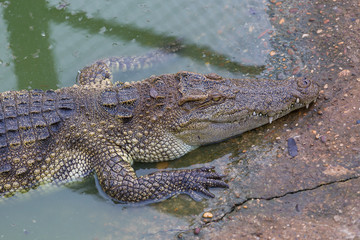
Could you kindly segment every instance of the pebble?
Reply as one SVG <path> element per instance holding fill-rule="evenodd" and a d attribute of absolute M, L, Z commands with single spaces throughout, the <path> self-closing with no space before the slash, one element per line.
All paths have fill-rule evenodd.
<path fill-rule="evenodd" d="M 295 75 L 299 73 L 301 69 L 299 66 L 298 66 L 294 68 L 292 72 L 293 75 Z"/>
<path fill-rule="evenodd" d="M 287 51 L 289 55 L 294 55 L 294 52 L 290 47 Z"/>
<path fill-rule="evenodd" d="M 213 214 L 210 212 L 204 212 L 203 216 L 201 217 L 206 218 L 213 218 Z"/>
<path fill-rule="evenodd" d="M 346 77 L 351 75 L 351 71 L 347 69 L 342 70 L 340 73 L 338 73 L 339 78 L 340 77 Z"/>
<path fill-rule="evenodd" d="M 297 8 L 293 8 L 289 9 L 289 11 L 290 13 L 294 13 L 298 12 L 299 9 Z"/>
<path fill-rule="evenodd" d="M 360 124 L 360 120 L 358 120 L 357 119 L 356 124 Z"/>
<path fill-rule="evenodd" d="M 322 135 L 320 138 L 320 141 L 323 143 L 327 142 L 326 141 L 326 136 Z"/>
<path fill-rule="evenodd" d="M 195 235 L 199 235 L 201 230 L 202 229 L 198 227 L 194 229 L 194 233 Z"/>
<path fill-rule="evenodd" d="M 334 218 L 335 222 L 337 222 L 341 220 L 341 217 L 337 215 L 336 215 L 332 218 Z"/>
<path fill-rule="evenodd" d="M 294 157 L 298 155 L 298 149 L 295 141 L 294 138 L 290 138 L 287 140 L 288 146 L 288 152 L 291 157 Z"/>

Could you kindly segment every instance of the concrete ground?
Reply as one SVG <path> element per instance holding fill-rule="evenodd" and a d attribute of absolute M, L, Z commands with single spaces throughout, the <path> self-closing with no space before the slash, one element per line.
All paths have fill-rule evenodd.
<path fill-rule="evenodd" d="M 286 46 L 274 42 L 274 51 L 286 52 L 284 59 L 296 55 L 303 63 L 302 67 L 294 66 L 286 70 L 296 74 L 300 73 L 318 82 L 321 90 L 318 100 L 308 110 L 303 109 L 262 128 L 244 134 L 242 138 L 232 139 L 226 143 L 237 147 L 235 156 L 230 157 L 232 162 L 222 169 L 228 178 L 230 187 L 225 196 L 215 199 L 207 210 L 212 214 L 213 218 L 205 218 L 200 214 L 194 227 L 177 235 L 180 239 L 360 239 L 360 74 L 359 70 L 360 52 L 360 2 L 356 0 L 345 0 L 291 1 L 269 0 L 269 14 L 276 32 L 269 31 L 273 39 L 287 38 L 293 40 Z M 298 148 L 298 155 L 292 158 L 288 153 L 287 142 L 288 138 L 294 138 Z M 260 138 L 256 144 L 249 144 L 249 139 Z"/>

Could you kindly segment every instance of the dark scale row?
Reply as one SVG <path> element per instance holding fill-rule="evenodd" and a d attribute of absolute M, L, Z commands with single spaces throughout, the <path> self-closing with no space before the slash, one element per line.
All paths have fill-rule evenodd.
<path fill-rule="evenodd" d="M 45 92 L 41 90 L 30 90 L 32 91 L 8 92 L 2 93 L 0 96 L 0 148 L 9 146 L 12 147 L 17 147 L 22 143 L 26 146 L 32 145 L 38 140 L 44 140 L 50 137 L 51 132 L 55 132 L 59 130 L 61 121 L 71 116 L 74 111 L 75 107 L 73 99 L 65 94 L 59 94 L 51 90 Z"/>
<path fill-rule="evenodd" d="M 137 89 L 134 87 L 127 87 L 123 86 L 119 88 L 117 87 L 103 91 L 100 96 L 99 103 L 103 108 L 105 110 L 112 115 L 121 118 L 130 118 L 133 116 L 133 112 L 136 106 L 137 101 L 139 97 Z"/>

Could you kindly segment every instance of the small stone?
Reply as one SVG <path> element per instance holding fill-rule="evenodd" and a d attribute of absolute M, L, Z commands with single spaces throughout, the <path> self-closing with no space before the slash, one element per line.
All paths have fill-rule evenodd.
<path fill-rule="evenodd" d="M 298 12 L 298 8 L 293 8 L 289 9 L 290 14 L 291 13 L 295 13 Z"/>
<path fill-rule="evenodd" d="M 326 136 L 322 135 L 320 138 L 320 141 L 323 143 L 327 142 L 326 141 Z"/>
<path fill-rule="evenodd" d="M 360 120 L 358 120 L 357 119 L 356 124 L 360 124 Z"/>
<path fill-rule="evenodd" d="M 337 222 L 341 220 L 341 217 L 337 215 L 336 215 L 332 218 L 334 218 L 335 222 Z"/>
<path fill-rule="evenodd" d="M 285 21 L 284 17 L 283 19 L 282 17 L 279 22 L 279 24 L 283 24 Z"/>
<path fill-rule="evenodd" d="M 203 216 L 201 217 L 206 218 L 213 218 L 213 214 L 210 212 L 204 212 Z"/>
<path fill-rule="evenodd" d="M 327 100 L 329 100 L 331 97 L 330 93 L 325 93 L 324 95 L 324 99 Z"/>
<path fill-rule="evenodd" d="M 276 55 L 276 51 L 272 50 L 272 52 L 271 50 L 269 54 L 271 55 L 269 56 L 273 56 Z"/>
<path fill-rule="evenodd" d="M 351 142 L 349 143 L 353 143 L 357 141 L 356 140 L 354 137 L 350 137 L 349 141 Z"/>
<path fill-rule="evenodd" d="M 328 89 L 328 84 L 325 84 L 323 88 L 326 89 Z"/>
<path fill-rule="evenodd" d="M 300 71 L 300 67 L 298 66 L 294 68 L 292 72 L 293 75 L 295 75 L 299 73 Z"/>
<path fill-rule="evenodd" d="M 288 146 L 288 152 L 291 157 L 294 157 L 298 155 L 298 149 L 295 141 L 294 138 L 290 138 L 287 140 Z"/>
<path fill-rule="evenodd" d="M 346 77 L 351 75 L 351 71 L 346 69 L 343 70 L 339 73 L 338 74 L 339 77 Z"/>
<path fill-rule="evenodd" d="M 198 227 L 194 229 L 194 234 L 197 235 L 200 233 L 201 229 L 201 228 Z"/>

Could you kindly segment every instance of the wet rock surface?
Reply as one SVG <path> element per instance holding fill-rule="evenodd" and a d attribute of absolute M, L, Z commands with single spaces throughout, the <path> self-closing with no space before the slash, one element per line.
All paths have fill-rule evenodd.
<path fill-rule="evenodd" d="M 360 56 L 360 3 L 356 0 L 334 1 L 288 1 L 270 0 L 268 13 L 276 30 L 267 32 L 272 36 L 274 50 L 269 53 L 277 63 L 269 63 L 267 76 L 280 79 L 290 74 L 299 74 L 316 80 L 321 89 L 318 101 L 307 110 L 303 109 L 273 123 L 245 134 L 238 138 L 232 139 L 220 145 L 233 147 L 233 155 L 228 157 L 229 162 L 219 159 L 213 162 L 227 177 L 230 189 L 217 192 L 217 198 L 211 200 L 204 212 L 199 213 L 187 231 L 177 233 L 177 238 L 185 239 L 360 239 L 360 90 L 359 60 Z M 292 138 L 298 149 L 298 153 L 295 157 L 288 154 L 287 140 Z M 211 212 L 212 218 L 203 218 L 205 212 Z"/>

